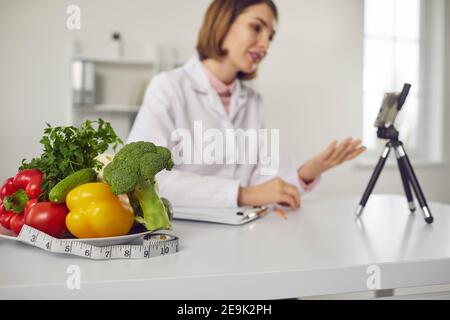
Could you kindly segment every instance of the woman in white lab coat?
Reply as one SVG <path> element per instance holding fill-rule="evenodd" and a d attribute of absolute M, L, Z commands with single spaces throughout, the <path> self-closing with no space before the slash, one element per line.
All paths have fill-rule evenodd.
<path fill-rule="evenodd" d="M 214 0 L 209 7 L 199 34 L 197 46 L 197 54 L 182 67 L 155 76 L 147 90 L 142 104 L 127 141 L 149 141 L 169 148 L 174 155 L 175 165 L 174 170 L 161 172 L 157 177 L 161 195 L 170 199 L 174 206 L 217 207 L 232 207 L 250 205 L 283 204 L 297 209 L 300 205 L 300 190 L 305 191 L 311 190 L 323 172 L 343 162 L 354 158 L 364 151 L 360 140 L 347 139 L 340 143 L 334 141 L 324 151 L 295 168 L 281 168 L 272 172 L 260 162 L 256 164 L 249 161 L 243 163 L 238 161 L 235 150 L 247 149 L 244 141 L 238 139 L 236 148 L 226 148 L 220 155 L 221 147 L 229 141 L 219 141 L 228 134 L 237 130 L 255 130 L 263 128 L 262 113 L 262 100 L 260 95 L 246 85 L 244 81 L 254 78 L 259 64 L 267 54 L 270 44 L 274 37 L 277 19 L 277 10 L 272 0 Z M 207 148 L 215 150 L 215 162 L 207 158 Z M 258 140 L 259 148 L 264 144 Z"/>

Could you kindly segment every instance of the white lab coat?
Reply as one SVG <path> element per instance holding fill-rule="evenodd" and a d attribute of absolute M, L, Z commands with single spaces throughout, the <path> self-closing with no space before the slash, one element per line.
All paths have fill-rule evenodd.
<path fill-rule="evenodd" d="M 169 71 L 161 73 L 154 77 L 146 91 L 144 101 L 132 127 L 127 142 L 140 141 L 150 141 L 158 145 L 164 146 L 173 151 L 175 145 L 180 143 L 178 135 L 171 136 L 177 127 L 187 129 L 194 136 L 194 121 L 201 121 L 203 131 L 210 128 L 215 128 L 223 132 L 227 129 L 258 129 L 263 127 L 262 114 L 262 103 L 261 96 L 238 80 L 230 101 L 229 115 L 225 112 L 224 107 L 216 91 L 211 87 L 203 66 L 198 57 L 194 56 L 182 67 Z M 183 164 L 178 164 L 170 171 L 164 170 L 157 175 L 160 194 L 170 200 L 175 207 L 236 207 L 239 187 L 259 183 L 274 177 L 260 175 L 258 165 L 254 164 Z M 283 178 L 298 185 L 296 168 L 281 168 L 279 173 L 285 172 Z M 192 151 L 192 159 L 203 153 L 198 144 Z M 226 152 L 225 157 L 234 156 Z"/>

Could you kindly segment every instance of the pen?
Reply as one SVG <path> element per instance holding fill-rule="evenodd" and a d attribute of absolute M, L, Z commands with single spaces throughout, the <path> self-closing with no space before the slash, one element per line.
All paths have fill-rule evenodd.
<path fill-rule="evenodd" d="M 261 210 L 252 212 L 245 216 L 244 219 L 251 219 L 257 216 L 261 216 L 265 214 L 267 212 L 268 208 L 262 208 Z M 244 214 L 239 212 L 238 214 Z"/>
<path fill-rule="evenodd" d="M 279 216 L 283 219 L 286 219 L 286 215 L 285 211 L 280 208 L 276 207 L 275 210 Z"/>

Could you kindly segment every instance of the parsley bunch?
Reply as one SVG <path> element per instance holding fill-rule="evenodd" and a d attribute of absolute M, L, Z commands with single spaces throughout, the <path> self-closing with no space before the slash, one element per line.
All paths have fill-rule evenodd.
<path fill-rule="evenodd" d="M 29 162 L 23 159 L 22 164 L 19 170 L 28 169 L 39 169 L 43 174 L 43 181 L 41 187 L 41 194 L 39 199 L 43 201 L 47 200 L 49 192 L 57 183 L 69 175 L 81 169 L 88 168 L 92 168 L 98 170 L 102 168 L 103 164 L 95 159 L 99 154 L 105 152 L 111 145 L 114 150 L 123 142 L 116 134 L 110 124 L 100 118 L 96 121 L 87 120 L 78 128 L 73 126 L 63 127 L 53 127 L 47 123 L 47 127 L 44 131 L 44 135 L 40 141 L 43 146 L 43 154 L 38 158 L 34 158 Z M 93 126 L 97 123 L 97 129 Z"/>

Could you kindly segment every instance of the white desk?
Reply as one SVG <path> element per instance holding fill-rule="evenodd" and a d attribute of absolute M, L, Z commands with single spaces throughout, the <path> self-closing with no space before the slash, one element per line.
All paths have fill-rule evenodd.
<path fill-rule="evenodd" d="M 367 291 L 368 266 L 375 265 L 380 268 L 381 289 L 441 284 L 450 283 L 450 206 L 430 202 L 430 208 L 435 218 L 434 225 L 426 225 L 420 212 L 410 216 L 404 197 L 372 195 L 362 217 L 358 222 L 353 213 L 360 197 L 323 200 L 305 198 L 300 211 L 288 213 L 286 221 L 274 214 L 241 226 L 232 226 L 195 222 L 175 221 L 173 234 L 180 236 L 180 252 L 172 255 L 144 260 L 93 261 L 69 256 L 57 255 L 17 242 L 0 240 L 0 298 L 139 298 L 162 299 L 200 299 L 283 298 L 362 291 Z M 81 290 L 69 290 L 65 284 L 69 275 L 65 272 L 70 265 L 78 265 L 81 270 Z"/>

